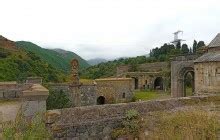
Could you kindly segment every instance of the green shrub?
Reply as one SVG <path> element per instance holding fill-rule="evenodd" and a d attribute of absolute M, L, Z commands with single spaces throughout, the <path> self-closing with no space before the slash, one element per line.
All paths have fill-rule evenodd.
<path fill-rule="evenodd" d="M 71 106 L 71 102 L 67 94 L 62 91 L 64 90 L 59 90 L 61 91 L 51 91 L 50 90 L 49 95 L 46 102 L 47 104 L 47 109 L 56 109 L 67 108 Z"/>
<path fill-rule="evenodd" d="M 6 122 L 2 124 L 3 132 L 3 139 L 6 140 L 39 140 L 52 138 L 50 133 L 46 128 L 42 115 L 38 114 L 34 116 L 31 120 L 27 120 L 21 113 L 20 115 L 18 115 L 15 121 L 16 122 L 9 121 L 11 122 Z"/>
<path fill-rule="evenodd" d="M 143 123 L 142 119 L 141 119 L 139 114 L 136 110 L 132 109 L 126 112 L 125 117 L 122 122 L 122 126 L 119 128 L 114 129 L 112 132 L 112 138 L 114 139 L 125 135 L 134 136 L 134 137 L 138 135 L 142 128 L 144 123 Z"/>

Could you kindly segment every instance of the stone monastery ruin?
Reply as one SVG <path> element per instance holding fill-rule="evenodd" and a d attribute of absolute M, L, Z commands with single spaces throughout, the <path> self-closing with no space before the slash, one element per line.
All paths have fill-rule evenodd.
<path fill-rule="evenodd" d="M 211 42 L 208 46 L 207 51 L 201 56 L 192 55 L 184 56 L 180 56 L 173 59 L 172 60 L 170 65 L 168 62 L 161 62 L 141 64 L 139 65 L 133 70 L 132 66 L 124 65 L 117 67 L 117 71 L 116 78 L 112 78 L 98 79 L 94 80 L 93 84 L 83 84 L 79 82 L 79 77 L 78 72 L 79 64 L 77 60 L 71 60 L 72 72 L 72 83 L 49 84 L 49 89 L 52 91 L 58 92 L 62 91 L 67 93 L 72 102 L 72 107 L 93 105 L 100 104 L 105 104 L 127 102 L 131 101 L 133 94 L 134 90 L 150 89 L 159 90 L 167 90 L 169 86 L 169 82 L 171 82 L 171 97 L 181 97 L 185 96 L 185 90 L 184 83 L 187 73 L 191 73 L 193 77 L 193 83 L 192 85 L 194 94 L 199 94 L 220 93 L 220 34 L 218 34 Z M 24 96 L 23 92 L 25 92 L 36 84 L 37 84 L 43 88 L 41 85 L 42 82 L 40 78 L 28 78 L 25 84 L 17 84 L 14 82 L 8 82 L 0 83 L 0 98 L 16 98 Z M 171 77 L 168 76 L 171 71 Z"/>
<path fill-rule="evenodd" d="M 200 103 L 205 103 L 218 102 L 220 99 L 219 92 L 220 94 L 220 34 L 218 34 L 211 42 L 208 46 L 208 49 L 200 56 L 190 55 L 177 57 L 171 60 L 171 64 L 165 62 L 151 63 L 138 65 L 134 72 L 132 66 L 125 65 L 117 67 L 117 74 L 115 78 L 96 79 L 92 84 L 80 84 L 78 72 L 79 64 L 77 60 L 71 60 L 72 76 L 71 74 L 72 81 L 71 83 L 51 84 L 48 85 L 49 90 L 47 88 L 43 87 L 41 78 L 29 77 L 23 85 L 15 82 L 0 82 L 0 100 L 7 100 L 16 101 L 16 106 L 23 112 L 26 117 L 30 117 L 39 112 L 46 113 L 46 124 L 48 128 L 52 133 L 53 137 L 59 139 L 111 139 L 111 131 L 121 125 L 122 120 L 126 111 L 130 109 L 134 109 L 141 113 L 139 115 L 145 115 L 150 112 L 174 109 L 180 107 L 197 105 Z M 171 97 L 185 97 L 183 98 L 173 98 L 162 100 L 139 102 L 130 102 L 132 99 L 134 90 L 150 89 L 159 90 L 168 90 L 170 83 L 171 87 Z M 52 110 L 46 110 L 46 100 L 49 94 L 48 90 L 67 93 L 72 103 L 72 107 L 68 108 Z M 192 97 L 186 97 L 185 84 L 186 76 L 189 72 L 192 75 L 193 79 L 192 85 L 194 94 Z M 0 107 L 0 119 L 3 115 L 3 121 L 7 121 L 11 119 L 15 119 L 15 115 L 11 115 L 5 110 Z"/>

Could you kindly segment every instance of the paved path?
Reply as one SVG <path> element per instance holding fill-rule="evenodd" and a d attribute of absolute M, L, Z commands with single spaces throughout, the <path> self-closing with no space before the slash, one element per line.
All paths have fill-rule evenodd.
<path fill-rule="evenodd" d="M 8 101 L 10 102 L 5 102 L 1 103 L 0 101 L 0 113 L 1 111 L 0 115 L 1 113 L 0 117 L 2 121 L 3 122 L 13 120 L 15 120 L 18 110 L 19 111 L 21 104 L 17 101 Z"/>
<path fill-rule="evenodd" d="M 5 101 L 0 101 L 0 136 L 0 140 L 2 139 L 2 125 L 1 123 L 4 122 L 8 121 L 15 120 L 18 110 L 19 111 L 21 104 L 17 101 L 7 101 L 9 102 Z"/>

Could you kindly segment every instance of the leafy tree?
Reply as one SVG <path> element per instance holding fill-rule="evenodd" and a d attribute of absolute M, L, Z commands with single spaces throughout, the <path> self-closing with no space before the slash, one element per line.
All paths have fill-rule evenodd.
<path fill-rule="evenodd" d="M 189 49 L 187 44 L 183 44 L 182 47 L 182 53 L 184 54 L 188 54 L 189 53 Z"/>
<path fill-rule="evenodd" d="M 179 41 L 176 46 L 176 49 L 180 50 L 181 48 L 181 43 Z"/>
<path fill-rule="evenodd" d="M 197 46 L 197 42 L 198 41 L 194 40 L 193 45 L 193 53 L 196 53 Z"/>
<path fill-rule="evenodd" d="M 197 45 L 197 49 L 201 48 L 201 47 L 205 46 L 205 45 L 204 41 L 199 41 Z"/>
<path fill-rule="evenodd" d="M 189 53 L 192 54 L 193 53 L 192 48 L 190 46 Z"/>
<path fill-rule="evenodd" d="M 46 102 L 47 102 L 47 109 L 56 109 L 67 108 L 71 106 L 71 102 L 70 99 L 69 99 L 67 94 L 63 92 L 63 90 L 58 91 L 60 92 L 56 91 L 50 91 L 49 95 Z"/>

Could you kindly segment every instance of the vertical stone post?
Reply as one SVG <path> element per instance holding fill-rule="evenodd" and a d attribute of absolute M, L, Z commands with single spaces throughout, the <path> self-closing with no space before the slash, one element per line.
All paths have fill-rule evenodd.
<path fill-rule="evenodd" d="M 46 112 L 46 100 L 49 94 L 49 92 L 46 88 L 39 84 L 33 84 L 30 89 L 29 89 L 22 91 L 22 95 L 20 99 L 22 104 L 21 105 L 21 110 L 25 117 L 31 118 L 32 117 L 36 114 L 38 113 L 42 113 Z"/>
<path fill-rule="evenodd" d="M 71 79 L 72 77 L 71 81 L 72 79 L 72 84 L 75 85 L 79 85 L 79 73 L 78 75 L 79 67 L 79 63 L 77 59 L 73 59 L 71 62 L 71 77 L 72 75 Z"/>
<path fill-rule="evenodd" d="M 80 89 L 79 74 L 78 75 L 79 67 L 79 63 L 77 59 L 73 59 L 71 62 L 71 75 L 72 85 L 71 83 L 70 88 L 72 94 L 71 96 L 72 100 L 73 104 L 72 102 L 72 107 L 81 106 L 81 94 Z"/>

